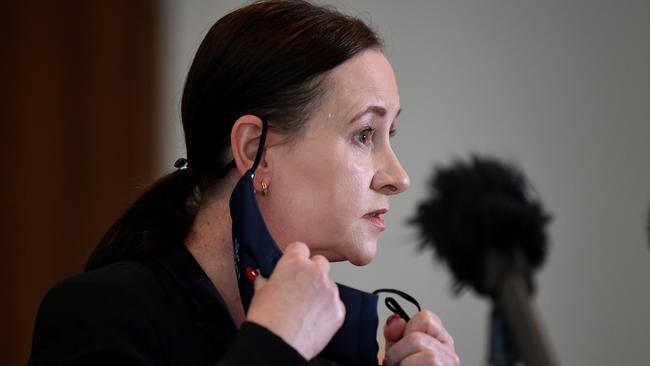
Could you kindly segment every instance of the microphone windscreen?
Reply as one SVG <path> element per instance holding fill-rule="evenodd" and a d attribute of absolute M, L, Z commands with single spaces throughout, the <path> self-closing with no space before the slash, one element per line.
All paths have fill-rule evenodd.
<path fill-rule="evenodd" d="M 546 257 L 547 245 L 546 227 L 551 217 L 543 208 L 541 202 L 533 197 L 533 191 L 522 172 L 514 167 L 493 159 L 475 156 L 467 162 L 457 161 L 449 167 L 436 167 L 429 186 L 429 197 L 420 203 L 414 216 L 408 222 L 419 229 L 420 249 L 433 248 L 437 258 L 447 264 L 454 276 L 454 293 L 458 293 L 468 285 L 481 294 L 488 294 L 485 281 L 487 256 L 492 252 L 511 259 L 515 252 L 521 252 L 527 263 L 527 274 L 540 267 Z"/>

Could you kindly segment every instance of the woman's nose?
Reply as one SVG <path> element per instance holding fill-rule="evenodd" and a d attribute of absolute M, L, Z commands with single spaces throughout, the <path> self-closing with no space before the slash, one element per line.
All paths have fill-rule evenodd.
<path fill-rule="evenodd" d="M 377 170 L 371 184 L 371 188 L 374 190 L 387 195 L 394 195 L 405 191 L 410 185 L 410 179 L 407 173 L 403 168 L 394 152 L 391 149 L 387 154 L 386 158 L 383 162 L 382 166 Z"/>

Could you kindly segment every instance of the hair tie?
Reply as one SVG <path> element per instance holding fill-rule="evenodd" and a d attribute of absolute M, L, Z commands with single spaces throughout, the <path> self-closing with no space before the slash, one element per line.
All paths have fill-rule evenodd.
<path fill-rule="evenodd" d="M 183 158 L 180 158 L 175 161 L 174 166 L 177 172 L 184 172 L 192 175 L 192 170 L 189 163 L 187 159 Z M 219 172 L 218 176 L 222 178 L 228 173 L 230 169 L 236 167 L 236 163 L 235 160 L 232 160 L 224 166 Z"/>
<path fill-rule="evenodd" d="M 184 158 L 180 158 L 175 161 L 174 166 L 177 170 L 178 171 L 189 171 L 189 162 Z"/>

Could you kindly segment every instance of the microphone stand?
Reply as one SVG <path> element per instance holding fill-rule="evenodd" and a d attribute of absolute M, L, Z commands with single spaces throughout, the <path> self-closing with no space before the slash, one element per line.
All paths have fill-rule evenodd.
<path fill-rule="evenodd" d="M 515 355 L 512 352 L 511 340 L 501 311 L 493 304 L 491 312 L 491 316 L 489 346 L 489 365 L 494 366 L 513 366 L 517 360 Z"/>
<path fill-rule="evenodd" d="M 557 365 L 552 354 L 535 310 L 529 300 L 529 288 L 522 274 L 527 272 L 519 269 L 525 268 L 525 262 L 519 253 L 514 253 L 515 261 L 514 266 L 501 255 L 492 254 L 488 255 L 488 273 L 487 280 L 492 290 L 493 307 L 491 328 L 490 361 L 492 366 L 510 366 L 521 360 L 528 366 L 550 366 Z"/>

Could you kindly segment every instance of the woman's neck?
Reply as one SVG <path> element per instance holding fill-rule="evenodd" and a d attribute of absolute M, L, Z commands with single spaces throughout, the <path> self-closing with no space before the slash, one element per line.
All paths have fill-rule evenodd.
<path fill-rule="evenodd" d="M 239 327 L 245 319 L 245 315 L 239 293 L 234 267 L 231 227 L 231 218 L 228 203 L 228 198 L 221 195 L 209 204 L 199 209 L 190 233 L 185 241 L 185 245 L 222 296 L 235 323 Z"/>

